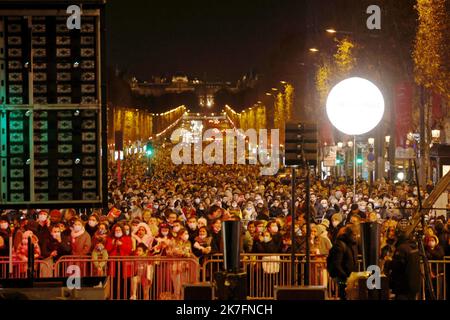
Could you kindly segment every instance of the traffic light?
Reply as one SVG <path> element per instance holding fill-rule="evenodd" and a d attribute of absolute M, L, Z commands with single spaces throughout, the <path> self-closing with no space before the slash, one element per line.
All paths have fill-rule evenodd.
<path fill-rule="evenodd" d="M 285 166 L 301 166 L 306 160 L 309 165 L 317 165 L 317 151 L 318 147 L 317 136 L 317 125 L 312 123 L 294 123 L 286 123 L 285 130 Z"/>
<path fill-rule="evenodd" d="M 339 153 L 337 153 L 336 158 L 336 165 L 340 165 L 344 163 L 343 155 Z"/>
<path fill-rule="evenodd" d="M 356 161 L 357 164 L 362 164 L 363 162 L 363 158 L 361 150 L 362 149 L 358 149 L 358 151 Z"/>
<path fill-rule="evenodd" d="M 151 157 L 154 155 L 154 151 L 153 144 L 150 142 L 149 141 L 146 145 L 145 150 L 146 156 L 150 158 Z"/>

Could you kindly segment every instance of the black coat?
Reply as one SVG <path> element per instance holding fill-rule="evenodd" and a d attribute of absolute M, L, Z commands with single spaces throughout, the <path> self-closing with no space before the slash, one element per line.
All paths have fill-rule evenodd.
<path fill-rule="evenodd" d="M 401 238 L 397 241 L 395 253 L 392 260 L 386 267 L 386 273 L 390 281 L 390 287 L 395 295 L 413 295 L 418 293 L 420 289 L 420 257 L 418 248 L 416 243 Z"/>
<path fill-rule="evenodd" d="M 47 225 L 42 226 L 39 224 L 36 231 L 36 236 L 38 237 L 38 241 L 41 253 L 41 257 L 44 259 L 49 257 L 52 251 L 53 251 L 50 245 L 50 244 L 53 239 L 53 238 Z"/>
<path fill-rule="evenodd" d="M 357 253 L 356 246 L 349 240 L 342 236 L 340 236 L 336 241 L 332 249 L 334 251 L 333 258 L 327 263 L 331 263 L 330 269 L 335 270 L 336 277 L 340 279 L 347 279 L 352 272 L 356 272 L 358 270 Z"/>
<path fill-rule="evenodd" d="M 47 247 L 48 245 L 48 250 L 50 253 L 56 250 L 57 252 L 57 256 L 53 257 L 54 261 L 58 260 L 61 256 L 70 255 L 71 255 L 72 249 L 71 242 L 71 238 L 63 235 L 61 235 L 61 242 L 59 242 L 55 239 L 52 237 L 50 241 L 48 242 Z"/>
<path fill-rule="evenodd" d="M 211 232 L 211 238 L 212 236 L 211 245 L 211 254 L 224 252 L 223 251 L 222 248 L 222 232 L 214 233 L 216 232 Z"/>

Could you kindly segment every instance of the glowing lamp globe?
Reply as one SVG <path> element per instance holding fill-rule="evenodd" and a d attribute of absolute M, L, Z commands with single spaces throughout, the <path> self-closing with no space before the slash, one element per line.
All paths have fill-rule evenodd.
<path fill-rule="evenodd" d="M 357 77 L 353 77 L 344 80 L 335 85 L 329 93 L 326 104 L 326 109 L 329 120 L 338 130 L 348 135 L 360 135 L 368 132 L 375 128 L 381 120 L 383 116 L 385 107 L 384 103 L 384 99 L 382 94 L 378 87 L 368 80 Z"/>

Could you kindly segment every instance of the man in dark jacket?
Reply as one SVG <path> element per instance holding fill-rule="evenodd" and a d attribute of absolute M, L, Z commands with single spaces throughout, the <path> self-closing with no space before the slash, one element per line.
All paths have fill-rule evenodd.
<path fill-rule="evenodd" d="M 330 251 L 329 257 L 327 261 L 329 273 L 335 279 L 338 284 L 339 290 L 339 295 L 342 300 L 346 300 L 346 293 L 345 291 L 347 279 L 352 272 L 356 272 L 358 267 L 357 260 L 356 235 L 355 235 L 351 226 L 345 226 L 339 230 L 336 242 Z"/>
<path fill-rule="evenodd" d="M 387 276 L 390 281 L 390 288 L 395 295 L 397 300 L 415 300 L 420 288 L 420 257 L 418 248 L 416 243 L 405 237 L 404 231 L 397 231 L 398 238 L 394 255 L 391 262 L 385 266 Z"/>

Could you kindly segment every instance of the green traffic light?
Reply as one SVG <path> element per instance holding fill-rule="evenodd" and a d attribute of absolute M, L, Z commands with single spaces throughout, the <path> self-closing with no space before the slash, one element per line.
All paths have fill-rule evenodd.
<path fill-rule="evenodd" d="M 363 159 L 361 158 L 357 158 L 356 162 L 358 163 L 356 164 L 362 164 L 363 163 Z"/>

